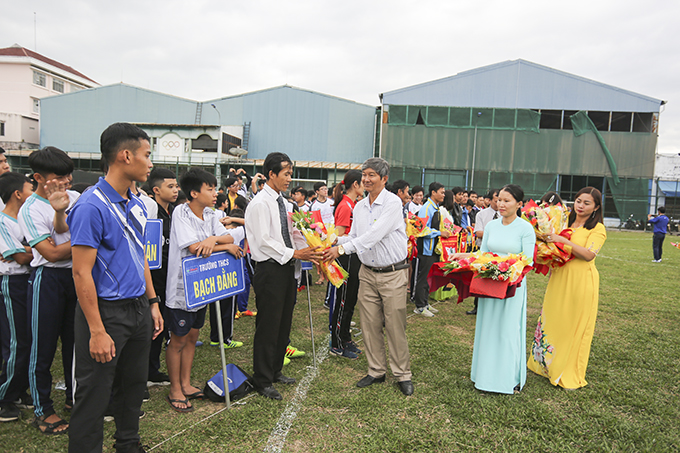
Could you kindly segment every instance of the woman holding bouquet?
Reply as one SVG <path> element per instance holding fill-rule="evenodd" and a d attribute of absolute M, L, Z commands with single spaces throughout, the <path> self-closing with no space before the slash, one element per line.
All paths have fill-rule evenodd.
<path fill-rule="evenodd" d="M 586 385 L 585 375 L 594 331 L 598 306 L 599 276 L 594 260 L 606 239 L 606 231 L 602 221 L 601 202 L 602 196 L 599 190 L 592 187 L 586 187 L 577 193 L 572 211 L 569 216 L 569 227 L 572 232 L 569 240 L 562 235 L 552 234 L 545 237 L 547 242 L 560 243 L 570 247 L 573 258 L 563 266 L 553 269 L 544 299 L 542 312 L 537 325 L 528 363 L 528 368 L 532 371 L 548 378 L 553 385 L 569 389 L 576 389 Z"/>
<path fill-rule="evenodd" d="M 517 288 L 514 296 L 504 299 L 478 297 L 478 303 L 471 373 L 471 378 L 476 388 L 483 391 L 510 394 L 524 386 L 526 379 L 526 317 L 527 289 L 526 282 Z M 502 256 L 510 254 L 523 254 L 531 264 L 535 242 L 535 234 L 531 225 L 516 215 L 522 205 L 524 194 L 520 186 L 511 184 L 501 188 L 498 197 L 498 211 L 501 217 L 491 221 L 485 226 L 482 244 L 480 250 L 484 252 L 492 252 Z M 470 254 L 460 254 L 456 257 L 466 257 Z"/>

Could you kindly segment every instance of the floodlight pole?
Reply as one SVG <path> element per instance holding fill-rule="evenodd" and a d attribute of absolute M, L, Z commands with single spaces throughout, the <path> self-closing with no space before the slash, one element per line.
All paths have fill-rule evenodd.
<path fill-rule="evenodd" d="M 478 125 L 478 120 L 481 115 L 482 115 L 482 111 L 477 113 L 477 118 L 475 124 L 474 136 L 473 143 L 473 150 L 472 163 L 470 183 L 469 189 L 473 191 L 474 183 L 474 170 L 476 154 L 477 129 Z"/>

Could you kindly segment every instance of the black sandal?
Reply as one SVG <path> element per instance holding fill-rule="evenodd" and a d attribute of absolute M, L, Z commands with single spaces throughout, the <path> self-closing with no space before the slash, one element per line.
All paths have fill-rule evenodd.
<path fill-rule="evenodd" d="M 35 417 L 31 424 L 33 426 L 39 429 L 43 434 L 48 435 L 55 435 L 64 434 L 68 432 L 68 427 L 63 430 L 56 430 L 56 428 L 65 425 L 69 423 L 62 419 L 52 423 L 47 422 L 44 420 L 53 414 L 45 414 L 39 417 Z"/>

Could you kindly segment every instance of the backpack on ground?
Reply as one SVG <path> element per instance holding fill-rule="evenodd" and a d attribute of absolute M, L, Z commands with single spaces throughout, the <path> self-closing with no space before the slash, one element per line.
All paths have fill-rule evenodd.
<path fill-rule="evenodd" d="M 254 384 L 251 376 L 237 365 L 233 364 L 227 364 L 227 372 L 230 401 L 236 401 L 246 396 L 254 390 Z M 225 402 L 223 372 L 221 370 L 207 382 L 203 391 L 207 398 L 214 402 Z"/>

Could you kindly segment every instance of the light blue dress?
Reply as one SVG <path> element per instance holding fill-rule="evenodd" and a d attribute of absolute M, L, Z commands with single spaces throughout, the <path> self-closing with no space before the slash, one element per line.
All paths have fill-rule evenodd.
<path fill-rule="evenodd" d="M 477 313 L 474 346 L 471 371 L 471 379 L 479 390 L 499 393 L 512 394 L 517 385 L 522 389 L 526 381 L 526 318 L 527 290 L 525 278 L 513 297 L 506 299 L 479 298 Z M 530 223 L 518 217 L 509 225 L 502 225 L 502 217 L 489 222 L 484 229 L 481 251 L 494 253 L 501 255 L 524 253 L 528 259 L 532 262 L 535 240 L 535 234 Z"/>

